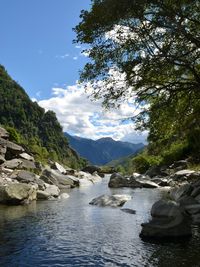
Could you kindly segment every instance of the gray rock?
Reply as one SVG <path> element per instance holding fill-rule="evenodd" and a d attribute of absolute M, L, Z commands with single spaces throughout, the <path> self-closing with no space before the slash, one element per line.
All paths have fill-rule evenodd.
<path fill-rule="evenodd" d="M 59 194 L 61 195 L 57 198 L 62 199 L 68 199 L 69 198 L 69 194 L 65 193 L 61 193 L 63 194 Z"/>
<path fill-rule="evenodd" d="M 187 205 L 185 208 L 185 209 L 190 215 L 197 214 L 199 213 L 200 215 L 200 204 L 194 204 L 192 205 Z"/>
<path fill-rule="evenodd" d="M 0 154 L 4 159 L 5 157 L 5 155 L 7 150 L 6 145 L 4 145 L 0 144 Z"/>
<path fill-rule="evenodd" d="M 46 200 L 50 199 L 50 197 L 49 193 L 45 192 L 47 191 L 38 190 L 37 193 L 37 199 L 40 200 Z"/>
<path fill-rule="evenodd" d="M 196 214 L 194 214 L 192 215 L 192 219 L 194 224 L 200 224 L 200 213 Z"/>
<path fill-rule="evenodd" d="M 38 178 L 37 177 L 34 181 L 35 184 L 37 184 L 39 190 L 45 190 L 46 189 L 45 182 Z"/>
<path fill-rule="evenodd" d="M 83 172 L 87 172 L 91 174 L 95 173 L 93 172 L 98 172 L 96 173 L 101 172 L 101 169 L 99 167 L 91 165 L 92 166 L 88 166 L 82 169 Z"/>
<path fill-rule="evenodd" d="M 152 219 L 150 222 L 142 224 L 142 230 L 140 234 L 141 238 L 163 238 L 186 237 L 191 236 L 191 226 L 190 226 L 188 218 L 184 216 L 181 210 L 176 203 L 169 201 L 171 202 L 160 200 L 153 205 L 151 211 Z"/>
<path fill-rule="evenodd" d="M 135 188 L 139 187 L 140 188 L 142 187 L 141 183 L 137 181 L 134 177 L 125 177 L 118 173 L 113 173 L 110 178 L 108 185 L 108 186 L 112 188 L 129 187 Z"/>
<path fill-rule="evenodd" d="M 0 164 L 4 163 L 5 161 L 5 159 L 3 155 L 0 155 Z"/>
<path fill-rule="evenodd" d="M 56 178 L 49 176 L 51 177 L 48 177 L 43 174 L 40 176 L 40 180 L 41 180 L 48 184 L 53 185 L 58 185 L 58 183 L 57 179 L 54 179 Z"/>
<path fill-rule="evenodd" d="M 184 207 L 190 205 L 198 204 L 198 201 L 194 198 L 190 196 L 185 195 L 183 196 L 180 198 L 179 198 L 177 202 L 179 203 L 179 205 Z"/>
<path fill-rule="evenodd" d="M 46 200 L 56 198 L 59 196 L 60 191 L 58 187 L 54 185 L 47 185 L 46 189 L 44 190 L 38 190 L 37 193 L 37 198 L 41 200 Z"/>
<path fill-rule="evenodd" d="M 127 208 L 123 208 L 122 210 L 121 208 L 121 211 L 127 213 L 132 214 L 136 214 L 136 211 L 132 209 Z"/>
<path fill-rule="evenodd" d="M 34 162 L 32 161 L 27 160 L 23 159 L 21 159 L 22 161 L 21 168 L 24 169 L 32 169 L 32 170 L 36 169 L 36 166 Z"/>
<path fill-rule="evenodd" d="M 48 185 L 48 186 L 45 190 L 45 192 L 49 194 L 50 196 L 57 197 L 59 196 L 60 190 L 57 186 L 53 185 Z"/>
<path fill-rule="evenodd" d="M 179 187 L 176 187 L 170 190 L 170 196 L 173 200 L 177 201 L 179 199 L 184 196 L 189 196 L 191 193 L 193 189 L 193 187 L 189 184 L 185 184 Z"/>
<path fill-rule="evenodd" d="M 9 138 L 9 134 L 6 129 L 5 129 L 1 127 L 0 128 L 0 138 L 7 139 Z"/>
<path fill-rule="evenodd" d="M 66 170 L 63 166 L 56 162 L 54 162 L 51 166 L 51 168 L 57 170 L 58 171 L 62 174 L 66 174 Z"/>
<path fill-rule="evenodd" d="M 175 161 L 172 165 L 171 164 L 169 168 L 178 170 L 182 170 L 187 169 L 188 165 L 187 167 L 188 163 L 187 160 L 182 160 L 178 161 Z"/>
<path fill-rule="evenodd" d="M 195 198 L 196 197 L 199 195 L 200 195 L 200 186 L 195 188 L 194 188 L 191 194 L 191 196 Z"/>
<path fill-rule="evenodd" d="M 12 204 L 24 204 L 25 202 L 27 203 L 33 200 L 36 200 L 36 188 L 32 185 L 21 183 L 12 183 L 14 184 L 9 184 L 6 186 L 0 186 L 0 201 L 1 203 Z"/>
<path fill-rule="evenodd" d="M 36 174 L 35 174 L 28 171 L 23 170 L 19 171 L 14 171 L 12 175 L 11 176 L 12 179 L 15 179 L 19 181 L 19 182 L 26 183 L 32 183 L 30 182 L 34 183 L 37 178 Z"/>
<path fill-rule="evenodd" d="M 139 182 L 140 184 L 141 185 L 137 187 L 148 188 L 158 188 L 159 186 L 159 185 L 152 181 L 148 180 L 144 180 L 146 179 L 142 180 L 137 181 L 139 180 L 136 181 Z"/>
<path fill-rule="evenodd" d="M 92 201 L 88 204 L 95 205 L 102 207 L 108 206 L 113 207 L 120 207 L 124 205 L 127 201 L 131 199 L 131 196 L 127 195 L 110 195 L 112 196 L 106 195 L 102 195 L 92 200 Z"/>
<path fill-rule="evenodd" d="M 2 166 L 2 167 L 6 168 L 13 169 L 21 168 L 22 164 L 22 160 L 18 159 L 11 159 L 13 160 L 9 160 L 3 163 Z"/>
<path fill-rule="evenodd" d="M 34 161 L 34 157 L 33 157 L 28 154 L 24 152 L 23 154 L 22 152 L 19 156 L 20 158 L 30 161 Z"/>
<path fill-rule="evenodd" d="M 6 159 L 12 159 L 14 157 L 16 158 L 17 156 L 23 152 L 24 152 L 24 149 L 20 146 L 14 143 L 9 141 L 2 138 L 0 138 L 0 147 L 6 147 Z"/>
<path fill-rule="evenodd" d="M 175 217 L 179 215 L 180 215 L 180 211 L 179 207 L 177 203 L 173 201 L 168 201 L 160 200 L 156 202 L 155 202 L 152 207 L 151 210 L 151 216 L 154 217 Z"/>
<path fill-rule="evenodd" d="M 195 171 L 186 169 L 184 170 L 182 170 L 175 173 L 176 176 L 190 176 L 190 175 L 195 173 Z"/>
<path fill-rule="evenodd" d="M 45 169 L 43 172 L 41 177 L 40 178 L 47 183 L 57 185 L 60 189 L 63 186 L 70 186 L 72 188 L 79 185 L 77 184 L 79 183 L 75 184 L 77 183 L 66 175 L 60 174 L 61 173 L 55 170 L 49 169 Z"/>
<path fill-rule="evenodd" d="M 159 176 L 164 177 L 169 175 L 169 174 L 166 170 L 165 168 L 158 166 L 153 166 L 149 168 L 145 174 L 146 175 L 150 177 L 151 178 L 157 176 Z"/>

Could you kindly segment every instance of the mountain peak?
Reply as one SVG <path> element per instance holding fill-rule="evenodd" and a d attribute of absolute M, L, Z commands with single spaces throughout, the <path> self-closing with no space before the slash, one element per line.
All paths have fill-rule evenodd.
<path fill-rule="evenodd" d="M 144 147 L 144 145 L 140 143 L 141 144 L 134 144 L 127 142 L 116 141 L 114 140 L 110 137 L 104 137 L 99 139 L 95 141 L 96 140 L 81 138 L 82 137 L 77 138 L 66 133 L 66 136 L 68 139 L 70 146 L 76 150 L 80 155 L 88 160 L 93 164 L 98 165 L 103 165 L 113 160 L 119 159 L 119 158 L 131 155 L 136 153 Z"/>

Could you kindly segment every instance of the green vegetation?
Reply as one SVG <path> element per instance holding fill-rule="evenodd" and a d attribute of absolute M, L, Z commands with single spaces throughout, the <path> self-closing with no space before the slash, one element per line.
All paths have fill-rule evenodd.
<path fill-rule="evenodd" d="M 153 165 L 171 164 L 175 160 L 189 158 L 191 163 L 199 165 L 200 159 L 200 52 L 200 2 L 196 0 L 192 1 L 187 0 L 173 1 L 166 0 L 162 1 L 133 0 L 92 0 L 92 6 L 90 11 L 82 11 L 81 16 L 82 20 L 75 29 L 77 36 L 76 42 L 89 45 L 88 53 L 92 61 L 86 64 L 81 76 L 82 81 L 92 83 L 94 90 L 92 95 L 96 98 L 103 98 L 104 106 L 109 107 L 115 106 L 128 99 L 135 99 L 135 103 L 142 110 L 138 116 L 132 118 L 136 124 L 138 130 L 149 130 L 148 140 L 149 144 L 145 151 L 133 158 L 128 158 L 127 162 L 118 167 L 123 172 L 139 171 L 143 172 Z M 118 82 L 118 77 L 123 73 L 123 87 Z M 110 70 L 114 70 L 118 74 L 113 77 Z"/>
<path fill-rule="evenodd" d="M 12 80 L 5 70 L 3 66 L 0 65 L 0 124 L 6 128 L 10 134 L 11 140 L 12 140 L 26 147 L 27 150 L 33 153 L 36 159 L 44 163 L 48 161 L 49 159 L 58 161 L 71 167 L 80 168 L 86 164 L 86 161 L 78 156 L 76 152 L 69 147 L 67 139 L 64 135 L 61 126 L 58 121 L 54 112 L 50 111 L 45 112 L 45 110 L 39 106 L 36 102 L 32 102 L 22 87 Z"/>

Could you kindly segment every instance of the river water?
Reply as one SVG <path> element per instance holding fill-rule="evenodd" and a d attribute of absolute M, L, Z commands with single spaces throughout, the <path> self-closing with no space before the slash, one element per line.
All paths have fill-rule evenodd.
<path fill-rule="evenodd" d="M 109 189 L 107 185 L 108 181 L 108 176 L 101 183 L 84 188 L 73 189 L 70 193 L 70 198 L 64 200 L 36 202 L 28 206 L 7 207 L 5 206 L 0 206 L 0 267 L 46 267 L 85 266 L 106 266 L 110 267 L 114 266 L 159 267 L 177 267 L 181 266 L 194 267 L 200 266 L 200 233 L 198 228 L 193 229 L 194 235 L 190 240 L 179 243 L 168 243 L 160 244 L 145 242 L 140 239 L 139 234 L 141 230 L 141 223 L 147 221 L 150 216 L 149 213 L 152 204 L 162 196 L 163 191 L 155 189 Z M 121 211 L 120 208 L 103 208 L 89 205 L 88 203 L 94 198 L 105 193 L 111 194 L 115 193 L 124 194 L 128 194 L 132 196 L 132 200 L 126 203 L 123 208 L 130 208 L 136 210 L 136 214 L 129 214 Z"/>

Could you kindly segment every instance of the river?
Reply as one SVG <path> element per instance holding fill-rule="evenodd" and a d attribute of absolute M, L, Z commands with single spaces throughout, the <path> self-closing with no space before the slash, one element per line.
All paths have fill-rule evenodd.
<path fill-rule="evenodd" d="M 62 200 L 35 202 L 28 206 L 9 207 L 0 205 L 0 267 L 35 267 L 98 266 L 96 267 L 106 266 L 110 267 L 121 266 L 125 267 L 132 266 L 140 267 L 144 266 L 149 267 L 176 267 L 183 266 L 196 267 L 200 266 L 200 233 L 198 228 L 193 229 L 194 235 L 189 241 L 178 243 L 166 243 L 162 244 L 145 242 L 140 239 L 139 234 L 141 230 L 141 223 L 147 221 L 150 216 L 149 213 L 152 204 L 162 196 L 163 192 L 157 189 L 109 189 L 107 185 L 108 181 L 108 176 L 101 183 L 84 188 L 79 188 L 73 189 L 70 193 L 70 198 Z M 136 210 L 136 214 L 129 214 L 121 211 L 120 208 L 101 208 L 87 204 L 94 198 L 105 193 L 111 194 L 116 193 L 132 195 L 132 200 L 125 204 L 123 208 L 130 208 Z"/>

